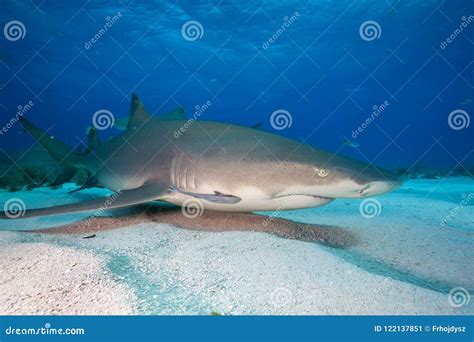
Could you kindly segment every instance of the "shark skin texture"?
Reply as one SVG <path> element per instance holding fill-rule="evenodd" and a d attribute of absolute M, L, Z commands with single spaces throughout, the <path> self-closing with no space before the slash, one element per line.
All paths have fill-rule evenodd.
<path fill-rule="evenodd" d="M 137 94 L 132 94 L 130 115 L 125 131 L 101 144 L 95 131 L 90 131 L 89 138 L 90 145 L 84 154 L 74 153 L 68 146 L 47 134 L 23 117 L 20 121 L 23 126 L 58 162 L 66 167 L 87 170 L 91 180 L 85 185 L 99 186 L 115 192 L 112 196 L 76 203 L 36 209 L 27 209 L 20 218 L 62 214 L 76 212 L 127 207 L 158 200 L 181 206 L 196 206 L 204 210 L 231 212 L 245 212 L 294 209 L 322 206 L 338 198 L 361 198 L 378 195 L 393 190 L 401 184 L 395 175 L 368 164 L 339 156 L 293 140 L 257 129 L 218 122 L 185 120 L 182 108 L 163 116 L 150 116 Z M 6 212 L 0 212 L 0 219 L 9 218 Z"/>

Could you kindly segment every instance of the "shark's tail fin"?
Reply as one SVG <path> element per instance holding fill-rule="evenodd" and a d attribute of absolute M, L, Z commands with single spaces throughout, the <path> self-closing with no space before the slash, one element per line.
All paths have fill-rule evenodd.
<path fill-rule="evenodd" d="M 49 153 L 58 163 L 64 166 L 69 167 L 81 167 L 84 159 L 80 154 L 74 153 L 72 149 L 65 144 L 54 137 L 49 135 L 48 133 L 33 125 L 33 124 L 23 117 L 21 117 L 20 122 L 24 129 L 34 137 Z"/>

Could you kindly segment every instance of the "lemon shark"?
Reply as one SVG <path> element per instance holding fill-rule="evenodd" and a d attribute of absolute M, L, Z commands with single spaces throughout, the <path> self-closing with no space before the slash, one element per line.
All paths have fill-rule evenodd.
<path fill-rule="evenodd" d="M 127 127 L 123 133 L 101 144 L 96 137 L 89 138 L 93 143 L 85 154 L 74 153 L 67 145 L 47 134 L 22 117 L 21 124 L 58 162 L 72 168 L 87 170 L 90 176 L 87 186 L 100 186 L 115 192 L 112 196 L 76 203 L 36 209 L 27 209 L 20 218 L 126 207 L 152 201 L 163 201 L 185 207 L 198 205 L 200 209 L 220 211 L 243 212 L 295 209 L 322 206 L 338 198 L 361 198 L 385 193 L 397 187 L 401 183 L 393 174 L 370 165 L 333 154 L 293 140 L 257 129 L 219 122 L 186 120 L 182 117 L 167 118 L 150 115 L 137 95 L 133 93 Z M 1 212 L 0 218 L 8 218 L 7 212 Z"/>

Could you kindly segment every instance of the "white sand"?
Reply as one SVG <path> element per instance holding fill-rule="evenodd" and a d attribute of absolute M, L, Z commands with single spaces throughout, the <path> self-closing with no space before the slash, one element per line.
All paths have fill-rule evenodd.
<path fill-rule="evenodd" d="M 459 207 L 464 195 L 474 192 L 474 181 L 466 178 L 452 178 L 441 181 L 437 180 L 419 180 L 407 182 L 400 190 L 375 198 L 381 205 L 380 215 L 372 218 L 364 218 L 359 211 L 362 200 L 338 200 L 324 207 L 290 212 L 279 212 L 278 216 L 302 222 L 315 222 L 340 226 L 349 228 L 359 236 L 361 243 L 353 248 L 353 250 L 397 268 L 417 275 L 429 280 L 439 281 L 457 287 L 459 286 L 474 290 L 474 199 L 456 211 L 456 215 L 449 221 L 447 226 L 441 226 L 441 221 L 452 211 Z"/>
<path fill-rule="evenodd" d="M 0 254 L 0 293 L 8 293 L 7 300 L 0 295 L 0 303 L 6 302 L 11 309 L 20 308 L 30 313 L 49 312 L 53 310 L 86 310 L 90 313 L 126 313 L 134 311 L 143 314 L 208 314 L 214 311 L 227 314 L 474 314 L 474 299 L 458 309 L 450 305 L 447 294 L 370 272 L 320 246 L 310 243 L 282 239 L 261 233 L 243 232 L 193 232 L 162 224 L 148 223 L 142 225 L 98 233 L 96 238 L 84 240 L 80 235 L 31 235 L 27 237 L 22 233 L 0 232 Z M 474 283 L 473 204 L 464 207 L 445 228 L 438 224 L 457 204 L 461 194 L 474 190 L 472 180 L 452 179 L 445 182 L 420 180 L 410 182 L 398 191 L 378 198 L 382 205 L 381 215 L 372 219 L 363 218 L 359 213 L 359 201 L 339 200 L 323 208 L 279 213 L 283 217 L 308 222 L 339 225 L 357 233 L 361 242 L 352 251 L 431 281 L 472 289 Z M 19 193 L 34 207 L 50 201 L 43 189 L 42 196 Z M 46 218 L 28 221 L 20 227 L 28 229 L 48 226 Z M 41 289 L 41 301 L 30 300 L 27 295 L 34 296 L 36 289 Z M 76 288 L 79 278 L 87 283 L 86 292 Z M 17 243 L 14 239 L 35 239 L 41 243 Z M 23 289 L 24 305 L 15 294 L 18 289 Z M 54 225 L 78 218 L 54 219 Z M 7 199 L 11 194 L 1 193 L 0 203 Z M 10 222 L 0 230 L 15 229 Z M 49 273 L 52 264 L 57 269 L 52 277 Z"/>
<path fill-rule="evenodd" d="M 33 314 L 46 315 L 75 315 L 98 314 L 134 314 L 134 297 L 132 293 L 127 287 L 112 280 L 104 271 L 104 260 L 88 252 L 66 248 L 44 243 L 16 243 L 4 244 L 8 237 L 8 233 L 2 232 L 1 236 L 3 241 L 0 251 L 0 315 L 29 315 Z"/>
<path fill-rule="evenodd" d="M 160 224 L 143 224 L 132 229 L 128 228 L 99 233 L 95 239 L 83 240 L 70 235 L 60 238 L 66 243 L 75 243 L 90 250 L 105 251 L 117 257 L 125 255 L 133 256 L 131 264 L 119 271 L 120 277 L 139 293 L 140 312 L 147 314 L 208 314 L 213 311 L 223 314 L 458 314 L 472 312 L 472 304 L 456 309 L 449 304 L 447 295 L 382 276 L 372 274 L 341 259 L 313 244 L 287 240 L 260 233 L 242 232 L 208 233 L 187 231 Z"/>

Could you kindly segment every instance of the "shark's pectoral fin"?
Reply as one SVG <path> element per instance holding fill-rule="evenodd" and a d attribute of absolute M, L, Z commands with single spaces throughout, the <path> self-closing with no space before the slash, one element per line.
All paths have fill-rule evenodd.
<path fill-rule="evenodd" d="M 78 188 L 75 189 L 68 192 L 68 194 L 72 194 L 83 190 L 92 188 L 96 187 L 99 188 L 103 188 L 103 187 L 95 176 L 91 176 Z"/>
<path fill-rule="evenodd" d="M 236 196 L 221 193 L 221 192 L 216 191 L 215 190 L 213 194 L 203 194 L 184 191 L 177 188 L 173 186 L 171 186 L 170 188 L 169 186 L 169 191 L 184 194 L 190 196 L 208 201 L 213 203 L 230 204 L 237 203 L 241 201 L 241 198 Z"/>
<path fill-rule="evenodd" d="M 0 212 L 0 219 L 17 218 L 28 218 L 40 216 L 54 215 L 95 210 L 101 212 L 110 209 L 133 206 L 134 205 L 160 199 L 164 194 L 168 193 L 168 187 L 157 184 L 149 184 L 136 189 L 120 191 L 110 196 L 93 200 L 51 207 L 35 209 L 28 209 L 28 208 L 20 213 L 16 212 L 12 214 L 8 212 Z"/>

